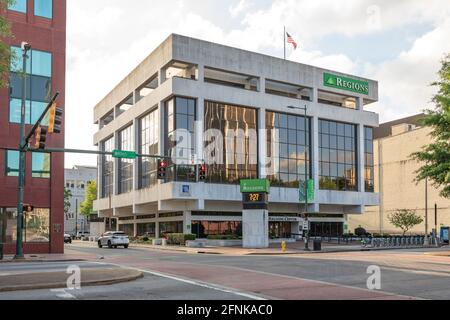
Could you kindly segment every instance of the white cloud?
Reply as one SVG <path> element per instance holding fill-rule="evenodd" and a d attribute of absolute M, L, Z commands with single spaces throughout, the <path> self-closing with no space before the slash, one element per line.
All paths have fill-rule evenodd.
<path fill-rule="evenodd" d="M 371 108 L 380 113 L 383 120 L 418 112 L 426 106 L 431 97 L 432 89 L 426 86 L 434 79 L 444 52 L 450 52 L 449 29 L 450 7 L 447 0 L 424 1 L 420 0 L 350 0 L 346 1 L 326 0 L 276 0 L 268 7 L 244 0 L 227 0 L 219 4 L 225 9 L 220 20 L 215 6 L 209 14 L 205 9 L 211 3 L 202 0 L 194 1 L 168 0 L 164 1 L 135 0 L 127 2 L 120 0 L 70 0 L 68 4 L 68 22 L 66 108 L 67 112 L 66 145 L 72 148 L 92 148 L 93 135 L 97 129 L 92 123 L 92 107 L 172 32 L 273 55 L 281 55 L 283 48 L 283 24 L 300 44 L 299 49 L 289 54 L 291 60 L 349 73 L 357 73 L 363 71 L 363 75 L 380 81 L 380 101 Z M 350 36 L 367 35 L 423 23 L 433 26 L 433 30 L 419 39 L 414 39 L 412 46 L 393 59 L 379 63 L 368 61 L 354 61 L 336 48 L 334 54 L 325 54 L 315 45 L 321 37 L 336 34 Z M 69 156 L 66 161 L 67 166 L 78 164 L 96 164 L 95 157 Z M 241 22 L 231 28 L 223 22 L 241 17 Z"/>

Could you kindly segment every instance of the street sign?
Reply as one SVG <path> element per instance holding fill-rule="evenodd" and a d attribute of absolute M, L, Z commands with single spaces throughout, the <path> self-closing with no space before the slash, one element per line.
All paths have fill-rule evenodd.
<path fill-rule="evenodd" d="M 114 150 L 112 155 L 114 158 L 127 159 L 136 159 L 137 155 L 136 152 L 132 151 Z"/>
<path fill-rule="evenodd" d="M 309 179 L 308 182 L 307 192 L 308 194 L 308 203 L 313 203 L 315 200 L 315 184 L 313 179 Z M 305 183 L 304 181 L 300 181 L 299 190 L 299 200 L 301 203 L 305 203 L 305 198 L 306 200 L 305 193 Z"/>
<path fill-rule="evenodd" d="M 253 180 L 241 180 L 240 185 L 241 194 L 242 193 L 265 193 L 269 194 L 270 192 L 270 184 L 269 180 L 265 179 L 255 179 Z"/>
<path fill-rule="evenodd" d="M 304 221 L 303 224 L 303 229 L 304 231 L 308 231 L 310 230 L 310 226 L 309 221 Z"/>

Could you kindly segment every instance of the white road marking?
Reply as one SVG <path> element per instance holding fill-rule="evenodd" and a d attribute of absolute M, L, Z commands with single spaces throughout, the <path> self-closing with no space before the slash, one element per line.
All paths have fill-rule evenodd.
<path fill-rule="evenodd" d="M 185 283 L 213 290 L 236 295 L 254 300 L 267 300 L 267 299 L 259 296 L 246 293 L 242 292 L 229 288 L 219 286 L 211 284 L 204 282 L 187 279 L 181 278 L 173 275 L 142 269 L 110 263 L 107 264 L 117 266 L 118 267 L 131 269 L 145 273 L 150 274 L 155 276 L 169 279 Z M 94 262 L 100 264 L 106 264 L 101 262 Z"/>
<path fill-rule="evenodd" d="M 76 297 L 66 291 L 68 289 L 51 289 L 50 291 L 54 293 L 58 293 L 55 295 L 59 298 L 66 299 L 76 299 Z"/>

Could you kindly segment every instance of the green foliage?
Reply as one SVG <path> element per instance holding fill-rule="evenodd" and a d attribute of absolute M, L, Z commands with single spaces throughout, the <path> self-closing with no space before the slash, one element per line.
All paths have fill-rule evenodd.
<path fill-rule="evenodd" d="M 86 216 L 90 216 L 93 212 L 93 202 L 98 199 L 97 198 L 97 185 L 95 181 L 90 181 L 92 182 L 87 185 L 85 196 L 85 200 L 80 204 L 81 213 Z"/>
<path fill-rule="evenodd" d="M 168 234 L 168 236 L 167 243 L 170 245 L 185 245 L 186 243 L 186 241 L 192 241 L 196 239 L 196 235 L 192 234 L 172 233 L 173 234 Z"/>
<path fill-rule="evenodd" d="M 64 212 L 66 215 L 69 211 L 71 206 L 70 201 L 72 194 L 70 190 L 66 188 L 65 187 L 64 194 Z"/>
<path fill-rule="evenodd" d="M 450 53 L 442 62 L 442 67 L 439 73 L 439 81 L 432 85 L 439 88 L 438 93 L 434 96 L 433 101 L 436 106 L 435 110 L 427 110 L 425 119 L 421 122 L 424 125 L 432 128 L 433 143 L 425 146 L 421 152 L 414 153 L 412 157 L 424 164 L 417 172 L 417 181 L 428 179 L 432 182 L 434 187 L 441 189 L 441 197 L 450 198 Z"/>
<path fill-rule="evenodd" d="M 9 5 L 13 4 L 16 0 L 0 0 L 0 11 L 2 11 L 2 14 L 0 14 L 0 88 L 3 88 L 7 86 L 9 81 L 9 75 L 11 59 L 12 59 L 10 46 L 8 42 L 12 37 L 12 35 L 9 21 L 7 19 L 4 13 Z"/>
<path fill-rule="evenodd" d="M 389 214 L 388 218 L 391 224 L 403 231 L 403 236 L 410 230 L 415 226 L 420 224 L 425 220 L 421 216 L 417 215 L 416 211 L 412 210 L 403 209 L 399 209 L 393 213 Z"/>

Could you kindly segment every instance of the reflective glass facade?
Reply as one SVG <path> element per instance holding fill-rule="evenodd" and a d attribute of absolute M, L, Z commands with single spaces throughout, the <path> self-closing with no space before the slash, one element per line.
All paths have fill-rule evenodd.
<path fill-rule="evenodd" d="M 50 210 L 47 208 L 35 208 L 33 212 L 27 213 L 24 216 L 24 228 L 23 239 L 25 243 L 48 243 L 50 239 Z M 4 232 L 4 240 L 6 244 L 15 244 L 17 237 L 17 208 L 0 208 L 0 216 L 3 216 L 3 223 L 6 223 L 3 227 Z"/>
<path fill-rule="evenodd" d="M 18 177 L 19 173 L 19 161 L 20 155 L 19 151 L 7 150 L 5 152 L 5 165 L 6 163 L 5 170 L 5 175 L 7 176 L 14 177 Z"/>
<path fill-rule="evenodd" d="M 177 164 L 170 164 L 167 172 L 169 181 L 195 181 L 196 177 L 195 166 L 191 165 L 193 157 L 195 153 L 195 133 L 196 101 L 195 99 L 176 97 L 166 102 L 166 107 L 165 111 L 166 119 L 166 124 L 165 128 L 166 134 L 166 155 L 172 159 L 177 158 Z"/>
<path fill-rule="evenodd" d="M 374 151 L 373 132 L 373 128 L 365 127 L 364 130 L 365 137 L 364 135 L 365 169 L 365 192 L 374 192 Z"/>
<path fill-rule="evenodd" d="M 257 116 L 257 110 L 252 108 L 238 106 L 214 102 L 205 101 L 205 118 L 204 123 L 206 132 L 209 130 L 215 130 L 218 134 L 220 131 L 222 138 L 217 134 L 210 134 L 215 139 L 223 139 L 215 146 L 221 146 L 223 150 L 216 150 L 215 153 L 221 155 L 216 158 L 216 163 L 207 165 L 207 182 L 214 183 L 225 183 L 234 184 L 239 183 L 240 179 L 254 179 L 258 177 L 258 162 L 257 153 L 258 149 Z M 208 146 L 211 141 L 205 142 L 205 148 L 209 150 Z"/>
<path fill-rule="evenodd" d="M 132 191 L 133 187 L 133 166 L 134 160 L 130 159 L 119 159 L 119 193 L 126 193 Z M 132 125 L 119 132 L 119 144 L 120 150 L 129 151 L 134 151 L 134 140 L 133 127 Z"/>
<path fill-rule="evenodd" d="M 156 109 L 140 119 L 140 141 L 139 152 L 142 154 L 155 155 L 159 155 L 159 110 Z M 146 188 L 157 184 L 157 160 L 152 158 L 139 158 L 140 182 L 140 188 Z"/>
<path fill-rule="evenodd" d="M 8 6 L 8 9 L 14 11 L 25 13 L 27 12 L 27 0 L 15 0 L 13 3 Z"/>
<path fill-rule="evenodd" d="M 191 229 L 193 234 L 197 235 L 198 238 L 206 238 L 209 236 L 229 236 L 242 237 L 242 222 L 238 221 L 192 221 Z"/>
<path fill-rule="evenodd" d="M 114 167 L 114 161 L 111 155 L 101 155 L 102 170 L 103 168 L 101 177 L 102 181 L 102 190 L 101 194 L 103 198 L 113 195 Z M 112 152 L 114 149 L 114 137 L 111 138 L 103 142 L 101 146 L 101 150 L 105 152 Z"/>
<path fill-rule="evenodd" d="M 320 180 L 320 189 L 325 190 L 353 191 L 357 191 L 357 142 L 357 125 L 349 124 L 324 120 L 319 120 L 319 156 L 320 166 L 319 170 Z"/>
<path fill-rule="evenodd" d="M 310 119 L 298 116 L 272 112 L 266 112 L 267 143 L 267 156 L 273 164 L 274 162 L 278 163 L 279 171 L 267 176 L 273 186 L 293 187 L 298 188 L 300 181 L 305 181 L 306 169 L 308 164 L 308 176 L 312 178 L 311 161 L 311 156 Z M 278 141 L 273 140 L 278 136 Z M 305 162 L 308 158 L 308 163 Z"/>
<path fill-rule="evenodd" d="M 27 67 L 26 118 L 25 120 L 27 124 L 34 124 L 38 119 L 46 107 L 48 102 L 51 98 L 52 92 L 52 54 L 47 52 L 33 50 L 28 54 L 29 58 L 27 62 Z M 21 73 L 23 65 L 22 50 L 17 47 L 11 47 L 12 52 L 15 57 L 11 62 L 10 85 L 10 92 L 9 121 L 13 123 L 20 123 L 21 119 L 21 104 L 23 85 L 23 78 Z"/>

